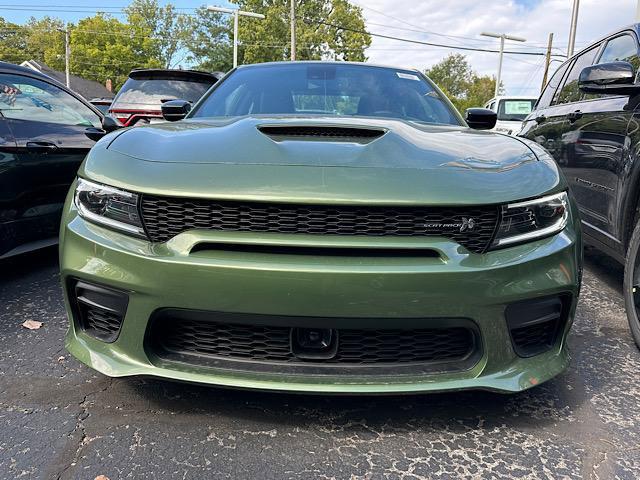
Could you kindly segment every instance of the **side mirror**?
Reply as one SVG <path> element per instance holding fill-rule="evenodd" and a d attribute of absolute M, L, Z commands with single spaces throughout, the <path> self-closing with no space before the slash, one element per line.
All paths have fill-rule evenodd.
<path fill-rule="evenodd" d="M 182 120 L 190 112 L 191 108 L 191 102 L 184 100 L 177 99 L 164 102 L 161 106 L 162 115 L 165 120 L 170 121 L 175 121 Z"/>
<path fill-rule="evenodd" d="M 632 95 L 640 93 L 640 84 L 635 84 L 635 73 L 634 68 L 630 63 L 621 61 L 604 63 L 587 67 L 582 70 L 579 77 L 579 86 L 580 90 L 586 93 L 593 93 L 625 95 Z"/>
<path fill-rule="evenodd" d="M 116 130 L 123 127 L 123 126 L 118 120 L 113 117 L 109 115 L 105 115 L 102 120 L 102 128 L 104 131 L 108 133 Z"/>
<path fill-rule="evenodd" d="M 471 129 L 489 130 L 495 127 L 497 120 L 497 113 L 491 110 L 483 108 L 468 108 L 465 113 L 465 120 Z"/>

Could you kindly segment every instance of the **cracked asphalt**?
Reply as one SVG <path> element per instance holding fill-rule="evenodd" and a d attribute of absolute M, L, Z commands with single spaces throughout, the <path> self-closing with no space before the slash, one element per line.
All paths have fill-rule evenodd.
<path fill-rule="evenodd" d="M 635 347 L 628 330 L 621 293 L 622 269 L 616 262 L 594 251 L 587 251 L 583 291 L 570 341 L 572 356 L 570 369 L 552 381 L 516 396 L 477 392 L 415 396 L 375 397 L 323 397 L 233 391 L 146 379 L 110 379 L 87 369 L 63 350 L 63 338 L 67 325 L 58 278 L 56 249 L 49 249 L 0 263 L 0 479 L 94 479 L 101 474 L 111 479 L 309 479 L 313 478 L 366 479 L 498 478 L 547 479 L 640 479 L 640 351 Z M 27 330 L 20 325 L 28 319 L 44 322 L 39 330 Z"/>

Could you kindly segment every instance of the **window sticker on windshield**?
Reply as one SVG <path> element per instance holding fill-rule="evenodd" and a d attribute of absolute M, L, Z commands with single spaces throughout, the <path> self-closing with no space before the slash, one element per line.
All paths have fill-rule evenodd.
<path fill-rule="evenodd" d="M 418 81 L 420 80 L 418 76 L 414 74 L 412 74 L 401 72 L 396 72 L 396 73 L 399 78 L 411 80 Z"/>
<path fill-rule="evenodd" d="M 530 113 L 532 108 L 531 101 L 506 101 L 505 104 L 505 114 L 509 115 L 526 114 Z"/>

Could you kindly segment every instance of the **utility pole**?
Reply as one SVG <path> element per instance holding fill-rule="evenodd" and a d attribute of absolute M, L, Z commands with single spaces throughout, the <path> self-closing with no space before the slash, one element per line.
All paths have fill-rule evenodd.
<path fill-rule="evenodd" d="M 579 0 L 573 0 L 573 5 L 572 12 L 570 29 L 568 47 L 568 57 L 571 57 L 573 55 L 575 46 L 575 39 L 576 35 L 577 25 L 579 6 Z"/>
<path fill-rule="evenodd" d="M 545 61 L 545 66 L 543 78 L 542 82 L 541 93 L 546 85 L 549 70 L 551 61 L 551 53 L 554 33 L 549 33 L 548 44 Z"/>
<path fill-rule="evenodd" d="M 70 88 L 70 32 L 67 24 L 65 29 L 60 28 L 57 30 L 65 34 L 65 68 L 66 84 L 67 88 Z"/>
<path fill-rule="evenodd" d="M 291 26 L 291 61 L 296 61 L 296 27 L 295 0 L 291 0 L 290 20 Z"/>
<path fill-rule="evenodd" d="M 638 0 L 636 12 L 636 20 L 637 22 L 640 21 L 640 0 Z"/>
<path fill-rule="evenodd" d="M 238 33 L 239 16 L 244 16 L 261 19 L 265 19 L 264 15 L 252 12 L 244 11 L 237 9 L 233 9 L 221 7 L 209 6 L 208 5 L 207 10 L 216 12 L 229 14 L 233 15 L 234 30 L 233 43 L 233 68 L 237 67 L 238 61 L 238 46 L 239 42 Z"/>
<path fill-rule="evenodd" d="M 505 40 L 509 40 L 521 42 L 525 42 L 527 40 L 521 37 L 511 36 L 503 33 L 499 34 L 487 32 L 482 32 L 480 35 L 500 39 L 499 62 L 494 96 L 498 97 L 500 87 L 502 66 L 503 62 L 504 44 Z"/>
<path fill-rule="evenodd" d="M 67 28 L 65 30 L 65 64 L 66 84 L 67 88 L 70 88 L 70 34 L 69 29 L 67 24 Z"/>

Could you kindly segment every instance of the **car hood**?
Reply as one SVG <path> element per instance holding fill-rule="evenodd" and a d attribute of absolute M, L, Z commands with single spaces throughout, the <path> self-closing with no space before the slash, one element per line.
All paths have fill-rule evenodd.
<path fill-rule="evenodd" d="M 415 124 L 401 121 L 380 119 L 288 118 L 251 118 L 243 117 L 230 120 L 188 121 L 129 130 L 115 139 L 107 148 L 145 161 L 220 164 L 289 165 L 333 167 L 363 167 L 423 169 L 456 166 L 497 170 L 509 169 L 524 162 L 535 160 L 533 152 L 522 143 L 509 138 L 460 127 Z M 354 132 L 363 131 L 369 135 L 379 132 L 379 137 L 348 137 L 338 138 L 322 135 L 322 128 L 350 128 Z M 313 133 L 307 136 L 297 134 L 271 135 L 268 130 L 275 127 L 302 128 Z"/>
<path fill-rule="evenodd" d="M 89 155 L 81 173 L 100 181 L 127 188 L 159 194 L 221 198 L 240 198 L 257 200 L 390 203 L 494 203 L 535 196 L 558 188 L 562 180 L 556 168 L 548 161 L 540 161 L 544 151 L 520 139 L 490 132 L 475 131 L 465 127 L 427 125 L 388 119 L 358 119 L 271 117 L 243 117 L 229 120 L 191 120 L 132 128 L 105 138 Z"/>

